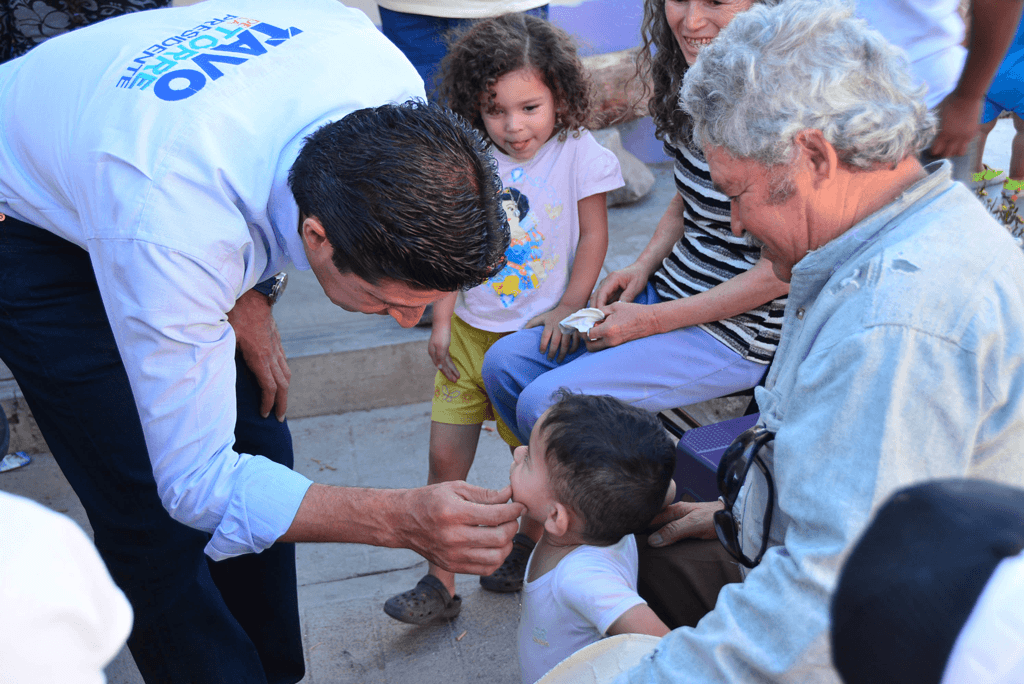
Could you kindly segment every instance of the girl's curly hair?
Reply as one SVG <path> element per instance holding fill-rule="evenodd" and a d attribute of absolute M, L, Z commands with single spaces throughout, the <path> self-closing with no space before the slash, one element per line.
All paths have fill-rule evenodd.
<path fill-rule="evenodd" d="M 511 13 L 471 23 L 468 28 L 454 38 L 440 66 L 439 98 L 441 102 L 466 119 L 489 140 L 481 114 L 480 95 L 486 93 L 491 104 L 495 96 L 494 85 L 504 75 L 525 67 L 536 69 L 553 95 L 556 111 L 555 130 L 563 141 L 569 131 L 577 132 L 594 124 L 590 80 L 577 53 L 575 44 L 567 33 L 547 21 L 527 14 Z"/>
<path fill-rule="evenodd" d="M 648 111 L 655 123 L 657 137 L 662 140 L 668 137 L 674 140 L 681 140 L 688 130 L 689 118 L 679 107 L 679 93 L 688 65 L 665 16 L 665 4 L 674 0 L 645 0 L 641 34 L 642 44 L 637 56 L 636 77 L 643 86 L 641 98 L 648 96 Z M 776 4 L 778 0 L 753 0 L 754 4 L 761 2 Z"/>

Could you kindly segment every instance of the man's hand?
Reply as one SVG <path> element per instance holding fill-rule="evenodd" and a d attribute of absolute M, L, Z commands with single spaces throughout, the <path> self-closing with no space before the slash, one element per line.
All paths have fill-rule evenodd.
<path fill-rule="evenodd" d="M 713 516 L 715 512 L 723 509 L 723 505 L 720 501 L 695 503 L 687 502 L 678 502 L 665 507 L 652 521 L 652 525 L 663 525 L 660 529 L 648 537 L 648 544 L 655 547 L 667 546 L 684 538 L 713 539 L 717 536 L 714 526 Z"/>
<path fill-rule="evenodd" d="M 486 575 L 494 571 L 511 551 L 513 538 L 518 528 L 517 518 L 526 511 L 522 504 L 510 502 L 511 485 L 499 491 L 481 488 L 462 481 L 452 481 L 405 491 L 404 509 L 408 513 L 401 518 L 401 528 L 396 530 L 399 540 L 399 546 L 412 549 L 434 563 L 451 572 Z"/>
<path fill-rule="evenodd" d="M 262 391 L 260 411 L 263 417 L 267 417 L 273 408 L 278 421 L 284 421 L 287 408 L 287 395 L 291 374 L 288 367 L 279 332 L 272 315 L 272 308 L 266 296 L 251 289 L 238 299 L 234 308 L 227 314 L 229 323 L 234 330 L 237 342 L 246 363 L 255 376 Z"/>

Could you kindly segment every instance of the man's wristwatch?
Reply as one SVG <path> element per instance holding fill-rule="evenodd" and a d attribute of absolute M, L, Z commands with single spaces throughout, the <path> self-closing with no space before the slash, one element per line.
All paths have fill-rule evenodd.
<path fill-rule="evenodd" d="M 287 285 L 287 273 L 282 271 L 270 278 L 255 285 L 252 289 L 268 297 L 269 302 L 272 306 L 280 299 Z"/>

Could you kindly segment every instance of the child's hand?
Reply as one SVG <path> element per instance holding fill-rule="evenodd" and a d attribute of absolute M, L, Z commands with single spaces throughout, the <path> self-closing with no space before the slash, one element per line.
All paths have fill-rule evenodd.
<path fill-rule="evenodd" d="M 578 348 L 579 340 L 577 334 L 565 335 L 561 331 L 557 323 L 578 309 L 568 305 L 560 304 L 554 308 L 542 314 L 536 316 L 526 323 L 525 328 L 531 328 L 543 325 L 544 329 L 541 339 L 539 350 L 542 354 L 546 353 L 549 360 L 557 358 L 558 363 L 562 361 L 568 353 L 574 352 Z"/>
<path fill-rule="evenodd" d="M 455 383 L 460 379 L 460 373 L 454 365 L 449 352 L 451 336 L 450 322 L 446 325 L 435 319 L 428 345 L 428 353 L 434 365 L 450 382 Z"/>

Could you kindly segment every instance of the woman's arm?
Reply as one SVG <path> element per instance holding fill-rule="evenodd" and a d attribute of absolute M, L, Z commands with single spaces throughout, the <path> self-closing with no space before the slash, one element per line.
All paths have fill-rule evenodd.
<path fill-rule="evenodd" d="M 607 317 L 592 328 L 589 335 L 592 340 L 586 343 L 588 350 L 594 351 L 618 345 L 628 341 L 689 326 L 726 319 L 753 309 L 787 293 L 789 286 L 775 276 L 770 262 L 762 258 L 750 269 L 706 291 L 692 296 L 650 305 L 642 305 L 619 301 L 600 307 Z"/>
<path fill-rule="evenodd" d="M 545 329 L 540 339 L 540 351 L 553 359 L 557 353 L 560 362 L 568 352 L 574 351 L 579 342 L 576 336 L 562 334 L 557 323 L 579 309 L 585 307 L 599 275 L 608 248 L 608 226 L 606 193 L 602 192 L 578 200 L 578 211 L 580 236 L 568 285 L 559 302 L 554 308 L 531 319 L 524 327 L 529 328 L 543 325 Z"/>
<path fill-rule="evenodd" d="M 631 265 L 612 273 L 604 279 L 595 292 L 590 303 L 593 307 L 602 307 L 614 301 L 630 302 L 645 288 L 648 279 L 660 266 L 684 233 L 684 203 L 680 194 L 676 193 L 671 200 L 650 241 L 643 251 Z"/>

